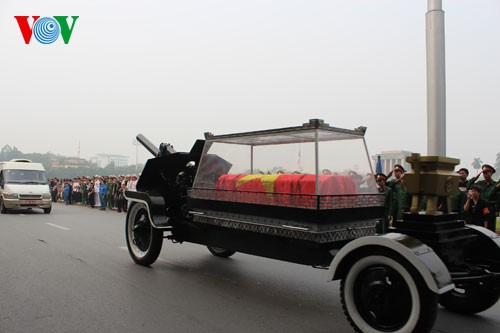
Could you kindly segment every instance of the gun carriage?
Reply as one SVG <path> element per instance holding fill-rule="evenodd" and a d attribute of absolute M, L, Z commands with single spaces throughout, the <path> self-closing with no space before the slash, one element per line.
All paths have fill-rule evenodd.
<path fill-rule="evenodd" d="M 437 196 L 449 195 L 458 180 L 450 171 L 458 160 L 442 158 L 427 158 L 414 155 L 410 161 L 416 166 L 409 176 L 409 187 L 414 195 L 414 209 L 383 235 L 376 234 L 376 226 L 384 216 L 384 195 L 379 194 L 374 183 L 362 184 L 347 171 L 355 169 L 373 174 L 364 138 L 366 128 L 361 127 L 351 130 L 332 127 L 316 118 L 301 126 L 224 135 L 205 134 L 205 140 L 197 140 L 189 152 L 176 152 L 170 144 L 161 144 L 158 149 L 141 134 L 136 138 L 155 156 L 147 161 L 137 184 L 137 191 L 125 191 L 129 205 L 126 220 L 126 241 L 131 258 L 139 265 L 150 266 L 159 257 L 164 237 L 176 243 L 190 242 L 205 245 L 214 256 L 227 258 L 239 252 L 328 269 L 328 280 L 341 280 L 341 300 L 344 311 L 353 328 L 359 332 L 429 332 L 436 318 L 438 302 L 450 310 L 465 313 L 481 312 L 493 306 L 500 296 L 500 237 L 483 228 L 465 225 L 455 214 L 438 212 L 433 205 Z M 416 208 L 422 195 L 428 195 L 430 204 L 427 212 L 419 212 Z M 333 174 L 321 173 L 325 168 L 335 168 Z"/>

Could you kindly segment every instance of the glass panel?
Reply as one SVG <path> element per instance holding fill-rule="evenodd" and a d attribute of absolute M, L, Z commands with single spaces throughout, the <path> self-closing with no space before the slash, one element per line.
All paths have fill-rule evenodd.
<path fill-rule="evenodd" d="M 321 140 L 329 136 L 334 141 L 320 141 L 318 146 L 319 178 L 319 190 L 316 190 L 316 169 L 315 144 L 309 140 L 301 142 L 287 143 L 292 141 L 283 140 L 279 135 L 268 141 L 253 137 L 254 142 L 259 142 L 258 146 L 248 145 L 248 141 L 242 140 L 239 145 L 237 138 L 207 141 L 194 184 L 194 188 L 204 188 L 264 192 L 272 192 L 306 194 L 335 195 L 366 193 L 376 193 L 376 187 L 371 174 L 370 166 L 363 139 L 358 136 L 347 139 L 333 136 L 330 131 L 325 137 L 320 130 L 317 135 Z M 280 137 L 279 144 L 274 144 L 276 137 Z"/>
<path fill-rule="evenodd" d="M 5 183 L 24 183 L 47 184 L 48 183 L 46 176 L 45 171 L 33 170 L 28 170 L 8 169 L 4 171 Z"/>

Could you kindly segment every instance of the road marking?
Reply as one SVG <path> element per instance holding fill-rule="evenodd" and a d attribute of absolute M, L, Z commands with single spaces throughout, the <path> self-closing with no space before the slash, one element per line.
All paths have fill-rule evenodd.
<path fill-rule="evenodd" d="M 71 230 L 68 228 L 64 227 L 54 224 L 50 223 L 46 223 L 47 225 L 57 228 L 64 230 Z"/>

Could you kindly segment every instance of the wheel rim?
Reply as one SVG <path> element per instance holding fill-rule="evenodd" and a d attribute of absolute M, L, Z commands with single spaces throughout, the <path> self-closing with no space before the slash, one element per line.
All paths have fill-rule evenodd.
<path fill-rule="evenodd" d="M 151 245 L 152 235 L 152 229 L 148 218 L 146 209 L 136 206 L 135 214 L 131 214 L 132 221 L 130 221 L 128 230 L 129 238 L 129 243 L 132 250 L 137 257 L 142 257 L 146 255 Z"/>
<path fill-rule="evenodd" d="M 411 295 L 408 286 L 402 276 L 393 269 L 387 266 L 371 266 L 360 273 L 354 284 L 354 300 L 361 316 L 369 325 L 376 329 L 383 331 L 393 331 L 399 329 L 405 325 L 411 313 L 412 308 Z"/>
<path fill-rule="evenodd" d="M 421 307 L 419 292 L 414 279 L 404 267 L 393 259 L 382 255 L 373 255 L 357 260 L 350 269 L 345 279 L 345 284 L 343 289 L 345 306 L 353 323 L 362 331 L 404 333 L 412 332 L 416 327 L 420 317 Z"/>

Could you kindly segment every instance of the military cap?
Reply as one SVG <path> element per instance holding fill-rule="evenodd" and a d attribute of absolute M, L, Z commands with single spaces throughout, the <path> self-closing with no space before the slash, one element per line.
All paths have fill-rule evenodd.
<path fill-rule="evenodd" d="M 464 171 L 468 176 L 469 174 L 469 170 L 466 168 L 461 168 L 456 172 L 458 173 L 462 171 Z"/>
<path fill-rule="evenodd" d="M 495 173 L 496 171 L 491 165 L 485 164 L 484 164 L 481 169 L 483 170 L 481 171 L 490 171 L 491 173 Z"/>
<path fill-rule="evenodd" d="M 399 164 L 395 164 L 394 167 L 394 169 L 392 170 L 396 171 L 400 171 L 404 173 L 405 171 L 405 169 Z"/>
<path fill-rule="evenodd" d="M 387 176 L 385 174 L 381 173 L 377 173 L 375 174 L 375 178 L 378 182 L 378 180 L 382 180 L 386 181 L 387 180 Z"/>

